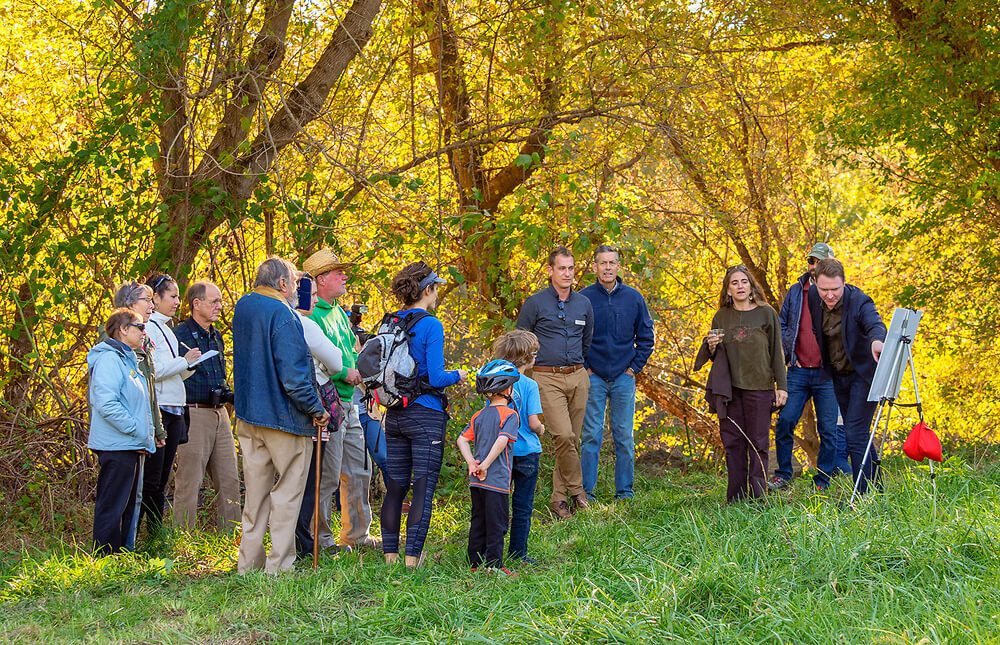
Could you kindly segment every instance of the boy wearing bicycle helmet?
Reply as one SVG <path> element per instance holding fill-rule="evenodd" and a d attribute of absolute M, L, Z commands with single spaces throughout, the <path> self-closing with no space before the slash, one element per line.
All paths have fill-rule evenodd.
<path fill-rule="evenodd" d="M 512 387 L 520 376 L 517 368 L 507 360 L 491 360 L 479 370 L 476 377 L 476 390 L 487 397 L 489 404 L 474 414 L 466 429 L 457 440 L 458 447 L 468 466 L 470 491 L 472 506 L 468 551 L 468 557 L 473 571 L 483 566 L 509 576 L 514 574 L 503 566 L 504 538 L 508 528 L 512 457 L 510 444 L 516 442 L 519 423 L 518 414 L 509 406 Z"/>

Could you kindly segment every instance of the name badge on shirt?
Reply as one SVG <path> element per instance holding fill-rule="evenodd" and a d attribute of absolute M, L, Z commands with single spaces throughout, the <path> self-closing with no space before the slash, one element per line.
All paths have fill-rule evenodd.
<path fill-rule="evenodd" d="M 585 326 L 586 323 L 585 320 L 574 320 L 574 324 L 580 326 Z"/>

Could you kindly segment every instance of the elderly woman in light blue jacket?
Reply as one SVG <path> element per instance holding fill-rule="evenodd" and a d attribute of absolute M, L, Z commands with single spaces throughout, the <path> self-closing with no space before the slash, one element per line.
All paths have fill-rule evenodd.
<path fill-rule="evenodd" d="M 118 552 L 134 544 L 134 535 L 138 522 L 137 495 L 141 494 L 142 464 L 145 455 L 154 453 L 156 449 L 147 381 L 138 367 L 135 349 L 141 346 L 145 334 L 142 316 L 129 309 L 117 309 L 104 325 L 108 338 L 94 346 L 87 355 L 90 381 L 89 394 L 91 417 L 88 446 L 97 455 L 100 467 L 94 513 L 94 532 L 95 554 L 104 555 Z"/>

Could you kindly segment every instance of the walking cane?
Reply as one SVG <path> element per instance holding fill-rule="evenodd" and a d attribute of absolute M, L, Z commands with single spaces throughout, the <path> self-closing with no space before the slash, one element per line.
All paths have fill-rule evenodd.
<path fill-rule="evenodd" d="M 313 570 L 318 569 L 319 551 L 318 536 L 319 524 L 320 502 L 321 451 L 322 447 L 322 443 L 321 439 L 323 430 L 322 426 L 316 426 L 316 437 L 314 455 L 315 470 L 314 475 L 314 486 L 313 533 Z"/>

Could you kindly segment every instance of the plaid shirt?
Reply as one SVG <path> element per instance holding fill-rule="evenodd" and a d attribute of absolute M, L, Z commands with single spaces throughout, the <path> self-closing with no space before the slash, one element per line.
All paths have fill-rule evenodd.
<path fill-rule="evenodd" d="M 184 381 L 187 403 L 209 404 L 210 400 L 210 391 L 224 387 L 226 380 L 226 372 L 224 346 L 221 334 L 214 326 L 210 326 L 207 332 L 190 317 L 173 328 L 179 344 L 182 343 L 191 349 L 198 348 L 204 354 L 213 349 L 220 353 L 198 365 L 193 374 Z"/>

